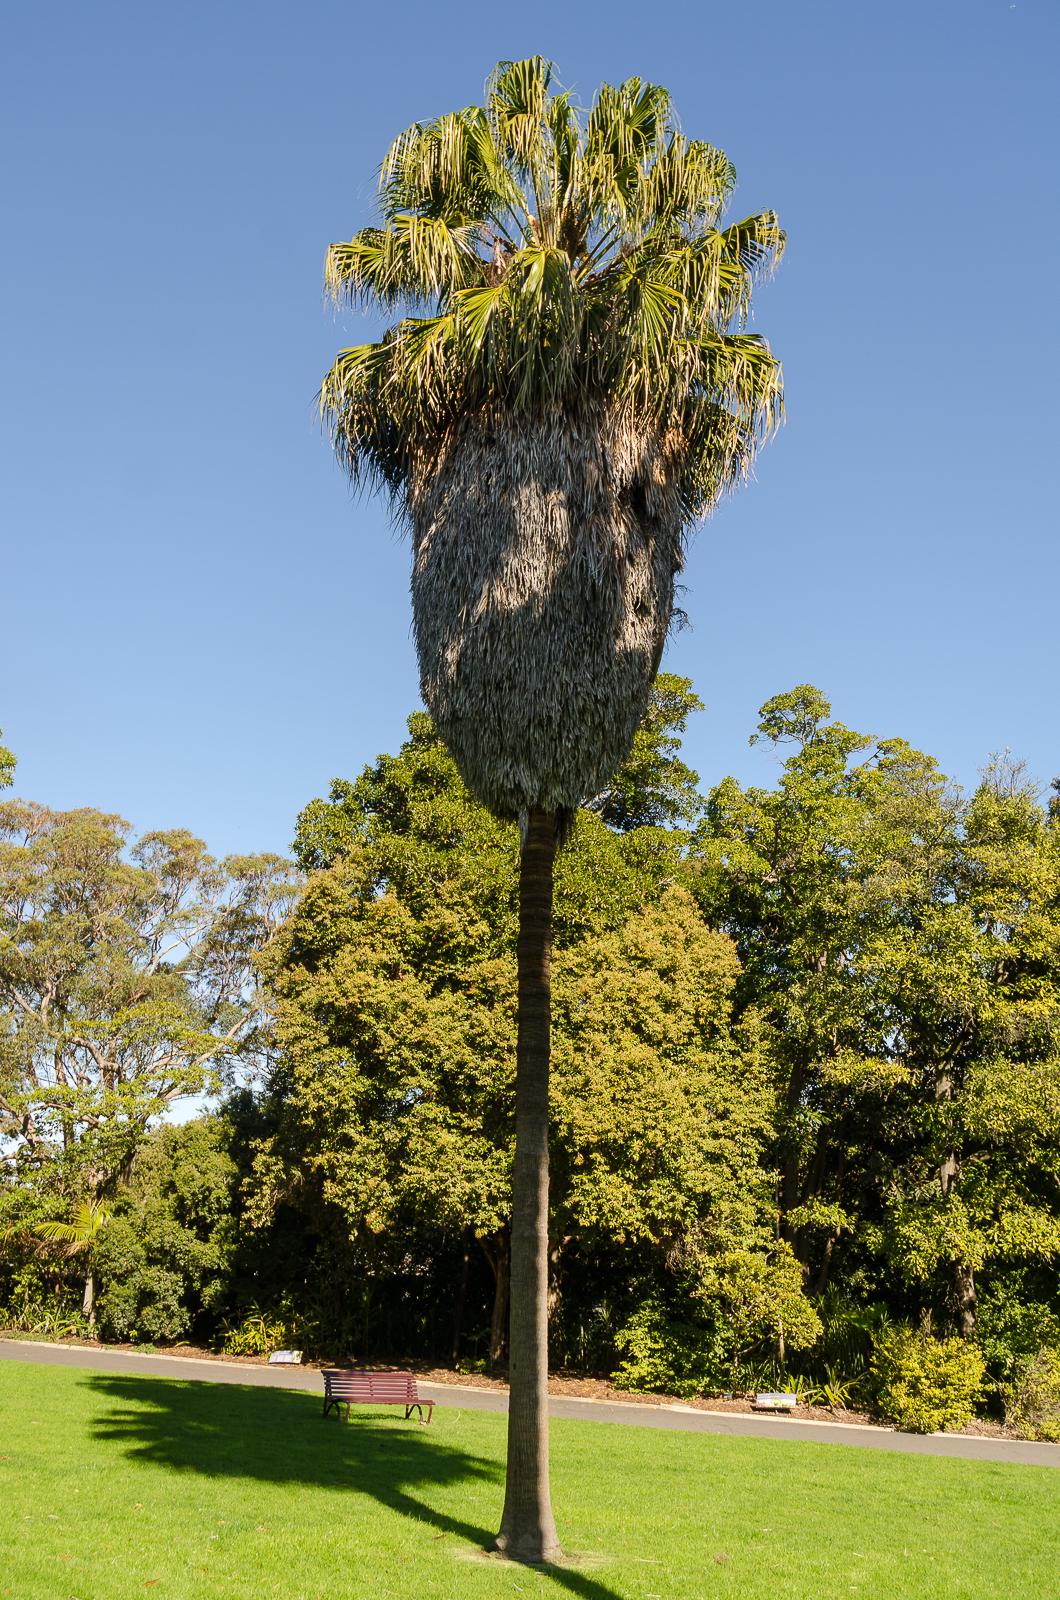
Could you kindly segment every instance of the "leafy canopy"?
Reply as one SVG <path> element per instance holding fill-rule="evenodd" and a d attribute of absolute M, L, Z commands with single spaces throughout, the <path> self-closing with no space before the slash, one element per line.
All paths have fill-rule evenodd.
<path fill-rule="evenodd" d="M 9 1171 L 72 1199 L 97 1198 L 117 1185 L 151 1121 L 180 1098 L 217 1088 L 223 1074 L 239 1071 L 265 1048 L 254 957 L 290 906 L 297 882 L 289 864 L 272 855 L 233 857 L 218 865 L 194 836 L 180 829 L 145 834 L 130 847 L 128 826 L 120 818 L 89 809 L 59 813 L 29 801 L 0 804 L 0 1143 Z M 17 1215 L 27 1188 L 19 1185 L 0 1193 L 0 1211 L 10 1199 Z"/>
<path fill-rule="evenodd" d="M 322 383 L 321 408 L 347 470 L 401 492 L 419 461 L 430 463 L 439 443 L 462 418 L 498 411 L 535 417 L 552 408 L 576 409 L 587 402 L 670 436 L 682 459 L 682 488 L 690 516 L 704 514 L 725 486 L 746 471 L 760 437 L 780 420 L 781 371 L 763 338 L 746 332 L 754 280 L 781 257 L 786 239 L 772 210 L 719 227 L 736 175 L 724 152 L 679 132 L 667 90 L 637 78 L 601 87 L 586 114 L 555 81 L 552 64 L 537 57 L 499 64 L 486 86 L 485 103 L 414 124 L 396 139 L 381 166 L 381 223 L 329 248 L 325 283 L 336 301 L 402 313 L 380 341 L 343 350 Z"/>
<path fill-rule="evenodd" d="M 728 777 L 710 793 L 702 826 L 690 850 L 690 880 L 707 922 L 731 935 L 741 960 L 738 997 L 769 1022 L 785 1112 L 777 1130 L 781 1224 L 816 1287 L 874 1281 L 894 1309 L 910 1317 L 959 1314 L 969 1333 L 981 1298 L 992 1359 L 1036 1351 L 1052 1311 L 1027 1314 L 1032 1300 L 1053 1303 L 1060 1246 L 1060 820 L 1016 765 L 994 762 L 971 797 L 950 786 L 933 759 L 895 738 L 878 740 L 831 719 L 828 699 L 812 685 L 800 685 L 763 705 L 757 735 L 789 751 L 775 789 L 744 788 Z"/>
<path fill-rule="evenodd" d="M 297 1207 L 321 1238 L 342 1235 L 359 1279 L 402 1272 L 474 1237 L 491 1263 L 508 1251 L 514 1123 L 514 1006 L 518 923 L 515 830 L 475 803 L 426 713 L 410 717 L 407 743 L 302 811 L 294 849 L 309 876 L 299 905 L 264 957 L 279 1047 L 271 1082 L 277 1132 L 257 1145 L 249 1194 L 263 1232 L 285 1208 Z M 581 810 L 557 869 L 552 983 L 551 1280 L 553 1351 L 578 1349 L 590 1316 L 597 1334 L 626 1316 L 646 1274 L 680 1301 L 691 1297 L 719 1321 L 741 1320 L 740 1349 L 768 1340 L 778 1304 L 790 1341 L 802 1314 L 813 1334 L 793 1256 L 775 1237 L 773 1185 L 763 1157 L 774 1117 L 771 1066 L 752 1018 L 733 1027 L 732 1000 L 738 969 L 731 940 L 708 929 L 680 880 L 688 833 L 658 820 L 681 821 L 694 799 L 694 777 L 679 759 L 679 730 L 697 701 L 687 680 L 663 673 L 638 746 L 597 812 Z"/>

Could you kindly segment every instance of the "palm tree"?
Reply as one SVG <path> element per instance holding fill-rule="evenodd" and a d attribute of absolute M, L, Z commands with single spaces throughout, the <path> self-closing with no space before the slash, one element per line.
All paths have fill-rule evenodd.
<path fill-rule="evenodd" d="M 82 1309 L 91 1329 L 95 1328 L 95 1276 L 91 1253 L 101 1230 L 112 1218 L 113 1208 L 107 1200 L 93 1199 L 81 1203 L 75 1211 L 71 1222 L 51 1221 L 40 1224 L 36 1231 L 36 1238 L 41 1244 L 62 1244 L 64 1254 L 70 1257 L 84 1256 L 86 1260 L 85 1278 Z"/>
<path fill-rule="evenodd" d="M 382 339 L 341 351 L 322 384 L 321 407 L 339 457 L 355 483 L 383 487 L 412 536 L 414 628 L 424 697 L 469 789 L 497 815 L 521 823 L 516 1139 L 513 1181 L 509 1424 L 506 1496 L 498 1547 L 517 1560 L 544 1561 L 559 1553 L 547 1482 L 547 1296 L 549 977 L 553 861 L 579 806 L 600 792 L 628 752 L 660 661 L 688 530 L 748 471 L 757 446 L 781 419 L 781 371 L 764 340 L 745 331 L 754 279 L 780 259 L 785 238 L 772 211 L 719 226 L 736 177 L 724 153 L 678 132 L 667 91 L 637 79 L 601 88 L 587 114 L 554 82 L 551 64 L 538 58 L 499 64 L 487 85 L 485 102 L 411 127 L 393 143 L 380 171 L 381 223 L 329 248 L 325 279 L 334 298 L 396 315 Z"/>

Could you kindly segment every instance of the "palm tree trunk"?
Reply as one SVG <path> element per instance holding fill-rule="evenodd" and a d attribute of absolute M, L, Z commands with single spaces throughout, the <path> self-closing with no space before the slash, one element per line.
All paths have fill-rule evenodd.
<path fill-rule="evenodd" d="M 516 1561 L 544 1563 L 561 1555 L 550 1501 L 548 1451 L 548 1172 L 551 926 L 556 815 L 535 809 L 530 813 L 521 856 L 518 961 L 518 1020 L 515 1153 L 513 1179 L 510 1298 L 508 1451 L 505 1501 L 497 1548 Z"/>

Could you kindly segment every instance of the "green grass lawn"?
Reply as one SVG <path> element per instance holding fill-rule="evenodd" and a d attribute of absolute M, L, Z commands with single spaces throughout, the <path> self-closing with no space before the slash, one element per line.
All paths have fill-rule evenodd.
<path fill-rule="evenodd" d="M 1060 1473 L 1054 1469 L 909 1456 L 842 1446 L 723 1437 L 581 1422 L 553 1424 L 554 1495 L 561 1537 L 577 1564 L 544 1572 L 513 1567 L 484 1555 L 501 1508 L 504 1417 L 443 1407 L 427 1430 L 395 1413 L 356 1414 L 352 1425 L 319 1419 L 320 1401 L 305 1393 L 100 1374 L 25 1363 L 0 1363 L 0 1595 L 22 1600 L 305 1600 L 574 1595 L 589 1600 L 768 1600 L 940 1600 L 1053 1600 L 1060 1595 Z"/>

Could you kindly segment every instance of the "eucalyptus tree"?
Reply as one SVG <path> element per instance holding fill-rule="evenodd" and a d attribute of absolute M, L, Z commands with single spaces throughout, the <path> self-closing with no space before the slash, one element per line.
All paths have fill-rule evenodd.
<path fill-rule="evenodd" d="M 0 803 L 0 1172 L 11 1181 L 0 1186 L 0 1219 L 21 1225 L 20 1210 L 34 1192 L 48 1195 L 68 1214 L 72 1205 L 108 1199 L 121 1186 L 151 1124 L 182 1098 L 211 1091 L 261 1057 L 265 1039 L 255 957 L 290 907 L 297 883 L 291 865 L 273 856 L 230 857 L 220 864 L 185 830 L 148 833 L 130 845 L 128 826 L 120 818 L 89 809 L 58 813 L 31 801 Z"/>
<path fill-rule="evenodd" d="M 340 459 L 354 481 L 384 488 L 412 535 L 414 627 L 424 698 L 469 788 L 498 818 L 519 819 L 521 834 L 516 1140 L 513 1203 L 508 1469 L 499 1547 L 516 1559 L 545 1560 L 558 1550 L 547 1482 L 547 1249 L 550 918 L 554 859 L 577 809 L 605 789 L 640 726 L 668 631 L 687 530 L 747 473 L 758 445 L 781 418 L 781 370 L 763 338 L 745 331 L 754 280 L 780 258 L 785 238 L 771 210 L 721 228 L 736 174 L 722 151 L 679 132 L 666 89 L 636 78 L 602 88 L 584 113 L 539 57 L 498 65 L 479 104 L 411 126 L 395 140 L 380 169 L 381 223 L 329 248 L 325 280 L 335 298 L 395 316 L 381 339 L 341 351 L 322 384 L 321 405 Z"/>

